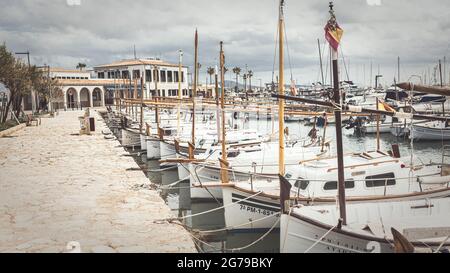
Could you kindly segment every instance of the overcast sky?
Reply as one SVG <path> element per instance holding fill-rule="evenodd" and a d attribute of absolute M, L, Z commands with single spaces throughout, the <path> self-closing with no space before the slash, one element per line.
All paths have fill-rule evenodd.
<path fill-rule="evenodd" d="M 177 49 L 185 51 L 185 64 L 192 65 L 195 27 L 199 32 L 199 61 L 204 72 L 206 67 L 215 65 L 219 49 L 219 41 L 224 40 L 227 67 L 239 66 L 243 68 L 247 65 L 255 74 L 253 84 L 259 85 L 258 77 L 266 82 L 271 80 L 274 61 L 278 0 L 135 0 L 131 1 L 115 0 L 0 0 L 0 38 L 11 51 L 30 51 L 33 65 L 49 64 L 55 67 L 74 68 L 78 62 L 84 62 L 90 67 L 121 59 L 133 57 L 133 47 L 135 43 L 138 57 L 159 57 L 168 61 L 177 62 Z M 429 69 L 433 74 L 433 67 L 445 56 L 450 57 L 450 0 L 335 0 L 335 8 L 338 21 L 345 32 L 342 43 L 343 54 L 347 62 L 350 79 L 362 84 L 369 83 L 371 60 L 373 64 L 373 76 L 378 72 L 378 65 L 386 83 L 391 83 L 396 73 L 397 56 L 401 57 L 401 76 L 403 81 L 413 74 L 423 75 Z M 323 46 L 324 34 L 323 28 L 328 18 L 328 0 L 286 0 L 286 24 L 289 52 L 286 56 L 286 77 L 290 78 L 289 62 L 296 82 L 302 84 L 318 81 L 320 76 L 317 37 Z M 341 76 L 347 78 L 344 67 L 341 67 Z M 450 64 L 445 72 L 449 81 Z M 203 74 L 199 79 L 203 82 L 207 76 Z"/>

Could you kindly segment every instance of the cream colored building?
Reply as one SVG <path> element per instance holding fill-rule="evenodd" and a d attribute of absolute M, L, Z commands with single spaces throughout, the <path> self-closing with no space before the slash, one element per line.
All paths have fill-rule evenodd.
<path fill-rule="evenodd" d="M 94 74 L 99 80 L 104 79 L 116 80 L 116 84 L 125 85 L 130 84 L 134 85 L 134 80 L 138 80 L 138 85 L 140 90 L 140 78 L 143 77 L 145 90 L 144 94 L 144 98 L 149 98 L 153 96 L 168 97 L 178 97 L 179 83 L 178 84 L 180 78 L 181 80 L 182 97 L 189 97 L 189 90 L 187 74 L 188 74 L 188 69 L 185 65 L 181 67 L 181 75 L 179 75 L 179 64 L 170 63 L 157 59 L 132 59 L 128 60 L 123 60 L 109 64 L 94 66 Z M 158 93 L 156 91 L 156 80 L 157 82 Z"/>

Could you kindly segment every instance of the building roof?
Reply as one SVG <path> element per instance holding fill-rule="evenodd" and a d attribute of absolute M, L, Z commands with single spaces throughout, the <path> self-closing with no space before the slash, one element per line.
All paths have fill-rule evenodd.
<path fill-rule="evenodd" d="M 77 86 L 82 86 L 80 85 L 87 86 L 97 86 L 110 85 L 115 83 L 114 79 L 58 79 L 58 81 L 61 85 L 66 86 L 72 86 L 70 85 Z"/>
<path fill-rule="evenodd" d="M 143 65 L 152 65 L 163 66 L 174 67 L 178 67 L 178 64 L 174 64 L 166 62 L 161 60 L 151 59 L 129 59 L 127 60 L 123 60 L 107 64 L 96 66 L 95 65 L 94 69 L 104 69 L 116 67 L 130 66 Z M 185 67 L 187 66 L 182 66 Z"/>
<path fill-rule="evenodd" d="M 88 71 L 82 71 L 74 69 L 57 68 L 52 68 L 51 66 L 50 71 L 51 72 L 55 72 L 72 73 L 91 73 Z"/>

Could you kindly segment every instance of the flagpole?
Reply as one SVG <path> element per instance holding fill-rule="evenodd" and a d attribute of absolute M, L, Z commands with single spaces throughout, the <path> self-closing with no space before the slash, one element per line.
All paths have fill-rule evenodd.
<path fill-rule="evenodd" d="M 338 193 L 340 216 L 343 225 L 346 225 L 347 221 L 346 216 L 345 189 L 344 161 L 343 157 L 344 155 L 343 149 L 342 132 L 342 128 L 341 111 L 342 111 L 339 107 L 341 104 L 339 85 L 338 68 L 338 51 L 339 41 L 335 41 L 336 45 L 332 47 L 330 42 L 330 49 L 332 53 L 332 57 L 334 92 L 334 98 L 335 108 L 334 112 L 336 125 L 336 137 L 337 153 L 338 175 Z M 327 25 L 327 35 L 329 35 L 330 28 L 329 30 L 330 23 L 335 25 L 332 27 L 337 27 L 337 23 L 335 22 L 335 18 L 333 8 L 333 2 L 330 2 L 330 6 L 329 4 L 331 18 Z"/>
<path fill-rule="evenodd" d="M 181 80 L 182 68 L 182 61 L 183 53 L 181 49 L 179 51 L 179 62 L 178 81 L 178 97 L 179 101 L 178 102 L 177 121 L 177 138 L 179 138 L 180 134 L 180 117 L 182 98 Z"/>

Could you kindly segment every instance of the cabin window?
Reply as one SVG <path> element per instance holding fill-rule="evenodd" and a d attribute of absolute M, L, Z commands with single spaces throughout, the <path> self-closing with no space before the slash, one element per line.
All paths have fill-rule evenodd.
<path fill-rule="evenodd" d="M 166 71 L 160 71 L 161 82 L 166 82 Z"/>
<path fill-rule="evenodd" d="M 299 178 L 301 179 L 299 179 L 294 183 L 294 187 L 298 188 L 302 190 L 306 190 L 309 185 L 310 182 L 306 180 Z"/>
<path fill-rule="evenodd" d="M 366 187 L 384 187 L 385 185 L 390 186 L 394 185 L 396 184 L 395 177 L 394 173 L 386 173 L 388 174 L 384 174 L 371 176 L 366 177 Z"/>
<path fill-rule="evenodd" d="M 238 151 L 232 151 L 234 152 L 229 152 L 227 156 L 228 158 L 232 158 L 236 157 L 241 153 Z"/>
<path fill-rule="evenodd" d="M 173 75 L 172 71 L 167 71 L 167 81 L 169 82 L 173 82 Z"/>
<path fill-rule="evenodd" d="M 331 181 L 324 184 L 324 190 L 336 190 L 338 189 L 338 185 L 337 181 Z M 345 181 L 345 188 L 347 189 L 351 189 L 355 187 L 355 183 L 354 180 L 349 180 Z"/>

